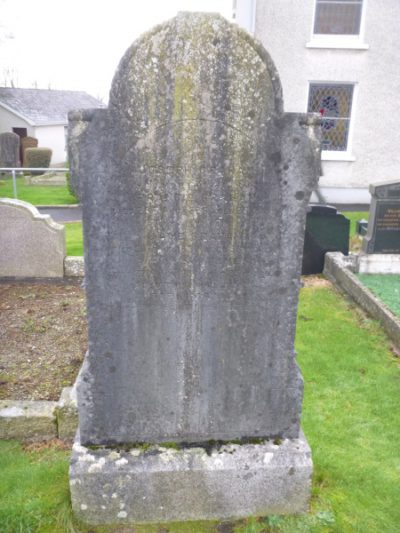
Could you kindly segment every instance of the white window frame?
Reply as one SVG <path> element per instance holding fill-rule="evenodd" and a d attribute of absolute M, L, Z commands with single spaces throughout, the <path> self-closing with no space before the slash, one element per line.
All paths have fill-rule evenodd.
<path fill-rule="evenodd" d="M 314 29 L 317 7 L 317 0 L 314 0 L 314 7 L 311 31 L 311 40 L 305 44 L 307 48 L 345 49 L 358 50 L 369 50 L 369 45 L 364 41 L 365 23 L 365 15 L 367 7 L 367 0 L 363 0 L 360 25 L 360 32 L 356 35 L 325 34 L 320 34 L 314 33 Z"/>
<path fill-rule="evenodd" d="M 308 85 L 306 109 L 308 113 L 308 103 L 310 88 L 311 84 L 322 85 L 353 85 L 353 90 L 352 103 L 351 105 L 349 127 L 346 150 L 321 150 L 321 161 L 332 161 L 353 162 L 357 160 L 353 153 L 353 135 L 355 120 L 355 114 L 358 97 L 358 82 L 351 81 L 325 80 L 309 80 Z"/>

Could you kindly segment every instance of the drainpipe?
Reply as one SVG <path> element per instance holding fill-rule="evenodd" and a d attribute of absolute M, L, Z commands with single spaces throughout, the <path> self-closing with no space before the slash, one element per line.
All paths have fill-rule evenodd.
<path fill-rule="evenodd" d="M 256 0 L 236 0 L 236 20 L 237 24 L 246 30 L 253 36 L 255 32 L 256 12 Z"/>

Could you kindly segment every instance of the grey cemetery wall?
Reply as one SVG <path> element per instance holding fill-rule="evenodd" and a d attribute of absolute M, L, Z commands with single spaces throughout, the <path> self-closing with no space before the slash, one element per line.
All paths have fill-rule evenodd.
<path fill-rule="evenodd" d="M 182 14 L 136 41 L 122 59 L 112 85 L 108 109 L 71 112 L 69 116 L 73 179 L 78 183 L 83 203 L 86 285 L 89 325 L 89 351 L 78 381 L 80 446 L 175 442 L 180 444 L 255 438 L 299 438 L 303 382 L 295 360 L 294 341 L 306 208 L 319 174 L 319 145 L 313 116 L 283 113 L 282 93 L 278 74 L 267 52 L 247 34 L 217 15 Z M 83 494 L 82 461 L 74 457 L 72 470 L 75 510 Z"/>
<path fill-rule="evenodd" d="M 370 185 L 370 192 L 372 196 L 367 233 L 363 241 L 363 251 L 370 254 L 400 254 L 400 181 L 394 180 Z"/>
<path fill-rule="evenodd" d="M 63 225 L 55 223 L 49 215 L 43 215 L 32 205 L 24 201 L 9 199 L 0 199 L 0 277 L 63 277 L 64 273 L 65 242 L 65 230 Z"/>
<path fill-rule="evenodd" d="M 12 132 L 6 132 L 0 134 L 0 167 L 16 167 L 20 166 L 20 157 L 19 153 L 20 143 L 20 139 L 18 135 Z"/>

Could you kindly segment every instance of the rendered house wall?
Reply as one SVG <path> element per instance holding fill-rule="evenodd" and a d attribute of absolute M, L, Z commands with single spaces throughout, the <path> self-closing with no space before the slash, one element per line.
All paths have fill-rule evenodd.
<path fill-rule="evenodd" d="M 321 187 L 367 188 L 369 183 L 394 179 L 400 172 L 400 132 L 397 126 L 397 113 L 395 104 L 400 90 L 400 72 L 399 66 L 400 33 L 397 28 L 400 17 L 400 3 L 396 0 L 388 0 L 383 4 L 377 0 L 364 0 L 364 10 L 359 43 L 368 47 L 356 49 L 344 48 L 311 48 L 313 27 L 315 0 L 257 0 L 255 8 L 255 35 L 270 52 L 280 74 L 283 88 L 285 111 L 303 112 L 307 110 L 309 82 L 343 82 L 355 84 L 355 96 L 353 104 L 348 154 L 342 154 L 342 160 L 327 160 L 327 154 L 323 154 L 323 174 L 319 183 Z M 246 0 L 238 0 L 237 21 L 242 26 L 239 9 Z"/>

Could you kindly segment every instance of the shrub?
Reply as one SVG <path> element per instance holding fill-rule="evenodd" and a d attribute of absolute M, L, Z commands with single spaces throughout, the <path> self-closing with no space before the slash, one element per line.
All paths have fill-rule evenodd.
<path fill-rule="evenodd" d="M 26 167 L 39 168 L 49 168 L 51 160 L 52 154 L 52 150 L 49 148 L 27 148 L 25 151 L 25 161 Z M 42 170 L 37 172 L 31 172 L 32 175 L 38 175 L 43 174 Z"/>

